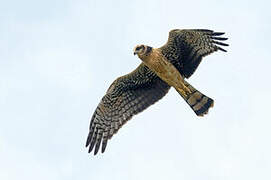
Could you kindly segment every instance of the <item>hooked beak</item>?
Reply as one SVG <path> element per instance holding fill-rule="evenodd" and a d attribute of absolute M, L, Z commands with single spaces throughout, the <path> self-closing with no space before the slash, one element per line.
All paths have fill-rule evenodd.
<path fill-rule="evenodd" d="M 136 52 L 132 53 L 135 55 L 138 53 Z"/>

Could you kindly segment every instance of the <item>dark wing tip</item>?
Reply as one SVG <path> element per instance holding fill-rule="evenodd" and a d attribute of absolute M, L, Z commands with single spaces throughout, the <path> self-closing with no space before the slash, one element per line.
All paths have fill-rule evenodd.
<path fill-rule="evenodd" d="M 98 129 L 96 126 L 95 128 L 91 128 L 91 129 L 87 138 L 86 145 L 84 146 L 88 147 L 89 145 L 88 153 L 91 153 L 93 150 L 94 148 L 94 155 L 96 155 L 99 151 L 101 143 L 102 145 L 101 152 L 104 153 L 107 144 L 108 138 L 109 137 L 105 134 L 104 136 L 104 133 L 102 129 Z"/>
<path fill-rule="evenodd" d="M 220 47 L 217 47 L 217 49 L 223 51 L 223 52 L 227 52 L 228 51 Z"/>
<path fill-rule="evenodd" d="M 228 38 L 222 37 L 217 37 L 211 36 L 211 39 L 224 41 L 227 40 L 228 40 Z"/>
<path fill-rule="evenodd" d="M 95 134 L 92 140 L 91 140 L 88 152 L 89 153 L 92 151 L 96 142 L 97 134 L 97 132 L 95 132 Z"/>
<path fill-rule="evenodd" d="M 205 29 L 196 29 L 196 31 L 204 32 L 209 33 L 213 33 L 213 30 Z"/>
<path fill-rule="evenodd" d="M 95 147 L 94 154 L 95 156 L 98 152 L 99 148 L 96 148 L 97 147 L 97 143 Z"/>
<path fill-rule="evenodd" d="M 104 153 L 106 149 L 107 145 L 108 139 L 107 137 L 103 137 L 103 138 L 95 140 L 94 142 L 94 140 L 90 142 L 87 143 L 86 147 L 90 145 L 88 152 L 89 153 L 91 153 L 94 148 L 94 155 L 98 154 L 99 148 L 100 150 L 100 144 L 101 146 L 101 153 Z"/>
<path fill-rule="evenodd" d="M 229 39 L 225 37 L 216 37 L 219 36 L 226 34 L 223 32 L 213 32 L 210 37 L 212 40 L 211 42 L 215 44 L 216 45 L 220 45 L 215 47 L 218 49 L 216 50 L 220 50 L 224 52 L 228 52 L 226 50 L 221 47 L 220 46 L 229 46 L 229 44 L 222 42 L 220 41 L 225 41 Z"/>
<path fill-rule="evenodd" d="M 98 137 L 95 147 L 94 154 L 95 155 L 98 153 L 100 146 L 102 138 L 100 134 L 99 136 L 101 137 Z"/>
<path fill-rule="evenodd" d="M 94 140 L 90 145 L 88 152 L 89 153 L 93 150 L 95 142 L 94 144 Z"/>
<path fill-rule="evenodd" d="M 225 46 L 229 46 L 229 44 L 223 43 L 218 41 L 214 41 L 213 39 L 212 43 L 219 45 Z"/>
<path fill-rule="evenodd" d="M 107 138 L 103 140 L 102 145 L 102 153 L 104 153 L 107 145 L 107 141 L 108 139 Z"/>
<path fill-rule="evenodd" d="M 85 147 L 88 147 L 90 141 L 88 137 L 85 145 Z"/>
<path fill-rule="evenodd" d="M 93 132 L 91 130 L 88 135 L 85 147 L 88 147 L 91 141 L 93 134 Z"/>
<path fill-rule="evenodd" d="M 213 31 L 212 36 L 220 36 L 225 34 L 225 32 L 214 32 Z"/>

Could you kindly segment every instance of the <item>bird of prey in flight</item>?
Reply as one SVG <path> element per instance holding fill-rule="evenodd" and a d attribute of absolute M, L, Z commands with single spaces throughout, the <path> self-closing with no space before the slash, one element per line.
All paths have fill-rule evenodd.
<path fill-rule="evenodd" d="M 189 77 L 194 73 L 201 61 L 203 57 L 219 50 L 226 52 L 221 46 L 229 46 L 221 41 L 228 39 L 220 36 L 225 33 L 204 29 L 175 29 L 170 31 L 167 43 L 159 48 L 155 48 L 145 45 L 139 45 L 134 48 L 134 55 L 137 55 L 143 62 L 132 72 L 116 79 L 110 86 L 98 105 L 91 119 L 86 145 L 90 153 L 94 148 L 94 155 L 97 154 L 101 145 L 101 152 L 105 152 L 107 142 L 132 116 L 141 112 L 165 96 L 171 87 L 174 87 L 175 89 L 193 110 L 198 117 L 208 113 L 209 108 L 213 106 L 214 101 L 197 90 L 184 79 Z"/>

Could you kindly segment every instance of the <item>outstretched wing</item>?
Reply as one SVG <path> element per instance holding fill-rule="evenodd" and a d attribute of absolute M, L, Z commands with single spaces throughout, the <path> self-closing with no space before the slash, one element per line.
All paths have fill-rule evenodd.
<path fill-rule="evenodd" d="M 179 71 L 184 77 L 189 78 L 194 72 L 197 68 L 201 61 L 203 57 L 212 53 L 219 50 L 226 52 L 226 50 L 219 46 L 229 46 L 221 41 L 227 40 L 227 38 L 219 37 L 225 33 L 219 32 L 215 32 L 211 30 L 201 29 L 188 30 L 184 30 L 174 29 L 169 32 L 169 36 L 167 44 L 161 47 L 162 53 Z"/>
<path fill-rule="evenodd" d="M 87 137 L 86 147 L 89 146 L 89 152 L 91 152 L 95 146 L 94 155 L 96 155 L 98 151 L 101 144 L 102 144 L 102 152 L 104 152 L 107 144 L 108 139 L 109 139 L 134 115 L 142 111 L 163 97 L 168 91 L 170 87 L 151 71 L 148 67 L 143 64 L 141 64 L 138 68 L 129 74 L 118 78 L 113 82 L 107 91 L 106 95 L 102 98 L 91 119 L 88 138 Z"/>

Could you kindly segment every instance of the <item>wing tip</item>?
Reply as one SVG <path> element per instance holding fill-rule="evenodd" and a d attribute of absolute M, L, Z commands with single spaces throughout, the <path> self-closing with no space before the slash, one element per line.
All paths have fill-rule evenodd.
<path fill-rule="evenodd" d="M 205 29 L 197 29 L 196 31 L 204 32 L 209 33 L 213 33 L 214 31 L 213 30 Z"/>
<path fill-rule="evenodd" d="M 221 36 L 225 34 L 225 32 L 216 32 L 212 30 L 204 29 L 199 29 L 199 31 L 211 33 L 209 35 L 212 40 L 211 42 L 217 45 L 226 46 L 229 46 L 229 44 L 222 42 L 220 41 L 225 41 L 229 39 L 230 38 L 224 37 L 219 37 L 217 36 Z M 223 51 L 223 52 L 227 52 L 228 51 L 218 46 L 217 47 L 217 49 Z"/>
<path fill-rule="evenodd" d="M 226 37 L 217 37 L 225 34 L 225 32 L 213 32 L 210 38 L 213 40 L 211 42 L 215 44 L 218 51 L 219 50 L 225 52 L 226 52 L 228 51 L 223 48 L 219 46 L 229 46 L 229 44 L 222 42 L 220 41 L 225 41 L 229 39 Z"/>
<path fill-rule="evenodd" d="M 211 36 L 211 39 L 223 41 L 228 40 L 228 38 L 224 37 L 219 37 Z"/>
<path fill-rule="evenodd" d="M 218 41 L 213 40 L 212 43 L 223 46 L 229 46 L 229 44 Z"/>
<path fill-rule="evenodd" d="M 213 36 L 220 36 L 225 34 L 225 32 L 214 32 L 213 30 L 212 35 Z"/>
<path fill-rule="evenodd" d="M 216 47 L 218 48 L 216 49 L 224 52 L 226 52 L 228 51 L 220 47 Z"/>
<path fill-rule="evenodd" d="M 85 146 L 86 147 L 88 147 L 91 142 L 93 134 L 93 132 L 91 130 L 88 135 L 87 140 Z"/>
<path fill-rule="evenodd" d="M 94 156 L 97 155 L 98 151 L 98 148 L 97 151 L 95 147 Z"/>
<path fill-rule="evenodd" d="M 88 138 L 85 145 L 86 149 L 87 148 L 89 144 Z"/>
<path fill-rule="evenodd" d="M 101 152 L 104 153 L 107 145 L 107 139 L 104 139 L 102 144 L 102 148 Z"/>
<path fill-rule="evenodd" d="M 103 137 L 100 139 L 95 138 L 95 135 L 92 139 L 92 134 L 94 133 L 89 133 L 85 146 L 87 149 L 88 147 L 88 153 L 91 153 L 94 149 L 94 156 L 95 154 L 96 156 L 101 148 L 101 153 L 104 153 L 107 145 L 108 138 Z M 102 145 L 101 147 L 100 149 L 100 145 Z"/>

